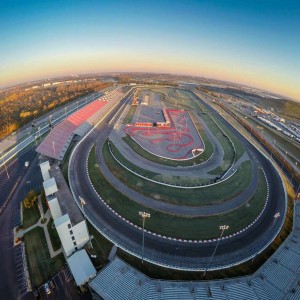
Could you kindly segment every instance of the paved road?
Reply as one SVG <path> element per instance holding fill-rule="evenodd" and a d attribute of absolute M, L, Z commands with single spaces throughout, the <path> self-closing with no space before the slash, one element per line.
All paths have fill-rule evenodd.
<path fill-rule="evenodd" d="M 37 156 L 34 150 L 31 150 L 18 158 L 13 164 L 8 166 L 9 173 L 13 167 L 18 172 L 22 172 L 24 165 L 24 161 L 30 161 L 31 163 L 23 177 L 19 183 L 13 195 L 1 215 L 0 220 L 0 291 L 1 299 L 14 300 L 20 299 L 25 296 L 27 290 L 22 288 L 20 285 L 21 268 L 16 267 L 18 256 L 16 256 L 16 251 L 13 246 L 13 228 L 20 225 L 20 217 L 19 213 L 20 203 L 23 199 L 24 194 L 30 189 L 36 187 L 42 183 L 41 173 L 37 164 Z M 14 182 L 8 182 L 6 186 L 1 188 L 1 193 L 4 193 L 14 185 Z M 5 174 L 2 173 L 0 180 L 4 180 Z"/>
<path fill-rule="evenodd" d="M 35 127 L 33 128 L 30 126 L 26 126 L 18 131 L 18 133 L 9 136 L 1 140 L 0 141 L 0 167 L 9 162 L 13 158 L 17 156 L 24 149 L 30 144 L 34 142 L 37 144 L 41 141 L 41 137 L 50 130 L 49 121 L 54 126 L 61 122 L 67 117 L 86 105 L 99 97 L 103 94 L 103 90 L 84 97 L 79 98 L 72 102 L 67 104 L 52 112 L 50 112 L 34 121 Z"/>
<path fill-rule="evenodd" d="M 89 148 L 94 144 L 96 140 L 104 137 L 111 130 L 106 120 L 93 131 L 89 134 L 86 138 L 76 149 L 71 159 L 69 172 L 70 176 L 70 183 L 77 200 L 80 195 L 88 201 L 85 210 L 86 217 L 91 220 L 103 234 L 111 239 L 120 247 L 138 256 L 141 256 L 141 248 L 142 234 L 141 230 L 132 226 L 111 212 L 99 199 L 90 185 L 86 173 L 86 159 Z M 255 155 L 265 171 L 270 187 L 270 200 L 265 211 L 260 219 L 249 229 L 238 236 L 226 240 L 222 240 L 211 266 L 223 266 L 235 263 L 257 253 L 268 244 L 270 239 L 274 236 L 281 224 L 282 217 L 274 223 L 274 214 L 278 212 L 284 217 L 286 204 L 285 199 L 285 192 L 280 177 L 268 159 L 267 159 L 229 124 L 225 121 L 222 121 L 229 126 L 233 133 L 239 137 L 250 151 Z M 213 252 L 216 242 L 201 244 L 188 243 L 170 240 L 149 234 L 145 232 L 145 248 L 144 255 L 146 260 L 154 261 L 160 264 L 179 268 L 204 269 L 208 263 L 208 259 Z M 112 119 L 113 113 L 105 119 L 107 120 Z M 213 114 L 215 111 L 208 107 Z"/>
<path fill-rule="evenodd" d="M 216 137 L 212 133 L 204 122 L 199 118 L 199 122 L 200 121 L 208 137 L 212 144 L 213 148 L 213 153 L 211 157 L 206 161 L 196 166 L 183 168 L 176 168 L 169 166 L 153 162 L 146 159 L 138 155 L 114 130 L 110 132 L 109 138 L 116 146 L 123 155 L 130 161 L 134 161 L 137 166 L 155 173 L 164 174 L 171 176 L 181 176 L 209 178 L 214 178 L 217 176 L 208 174 L 210 172 L 218 167 L 222 163 L 224 155 L 223 149 L 220 143 Z"/>
<path fill-rule="evenodd" d="M 251 182 L 245 190 L 236 196 L 221 203 L 204 206 L 197 206 L 177 205 L 156 200 L 136 192 L 112 174 L 105 162 L 102 151 L 103 145 L 106 139 L 103 132 L 101 136 L 98 140 L 97 147 L 97 162 L 106 179 L 123 194 L 136 202 L 156 210 L 176 215 L 193 216 L 208 216 L 228 212 L 235 208 L 240 206 L 249 200 L 253 195 L 258 184 L 259 174 L 258 166 L 254 156 L 250 153 L 252 168 L 252 173 Z M 201 190 L 199 190 L 199 198 L 201 198 Z M 139 158 L 137 158 L 133 161 L 136 163 Z M 215 188 L 219 188 L 217 184 Z"/>

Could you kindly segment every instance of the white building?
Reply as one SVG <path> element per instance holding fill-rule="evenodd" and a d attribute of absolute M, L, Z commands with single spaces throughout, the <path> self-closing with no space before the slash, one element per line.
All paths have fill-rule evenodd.
<path fill-rule="evenodd" d="M 69 257 L 71 255 L 77 250 L 82 248 L 89 240 L 89 236 L 86 222 L 82 214 L 76 204 L 61 172 L 58 166 L 50 167 L 49 161 L 40 164 L 42 175 L 44 180 L 43 184 L 49 208 L 54 221 L 55 226 L 61 241 L 65 255 Z"/>
<path fill-rule="evenodd" d="M 79 286 L 84 284 L 94 277 L 96 276 L 96 270 L 93 265 L 88 256 L 87 252 L 84 249 L 77 252 L 68 258 L 67 261 L 74 278 L 77 285 Z"/>

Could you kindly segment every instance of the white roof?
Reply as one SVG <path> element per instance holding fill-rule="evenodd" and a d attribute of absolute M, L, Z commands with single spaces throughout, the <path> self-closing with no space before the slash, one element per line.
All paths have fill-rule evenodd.
<path fill-rule="evenodd" d="M 67 222 L 67 223 L 71 223 L 70 219 L 68 214 L 64 214 L 66 215 L 62 215 L 62 216 L 55 219 L 54 218 L 54 223 L 56 228 Z"/>
<path fill-rule="evenodd" d="M 46 196 L 48 196 L 57 192 L 58 191 L 55 179 L 53 178 L 51 178 L 43 182 L 43 185 Z"/>
<path fill-rule="evenodd" d="M 96 270 L 93 265 L 85 249 L 83 249 L 75 253 L 67 259 L 67 262 L 75 280 L 77 285 L 79 286 L 84 284 L 87 282 L 96 275 Z"/>

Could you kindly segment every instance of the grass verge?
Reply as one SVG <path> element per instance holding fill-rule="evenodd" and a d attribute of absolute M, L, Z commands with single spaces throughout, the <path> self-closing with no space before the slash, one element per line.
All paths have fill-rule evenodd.
<path fill-rule="evenodd" d="M 56 229 L 54 225 L 54 222 L 52 218 L 51 218 L 47 225 L 47 227 L 51 242 L 54 251 L 55 251 L 59 250 L 61 247 L 61 242 Z"/>
<path fill-rule="evenodd" d="M 180 205 L 188 205 L 193 206 L 210 205 L 226 201 L 239 194 L 246 189 L 250 183 L 252 178 L 251 173 L 251 162 L 247 161 L 242 163 L 235 174 L 230 178 L 224 182 L 217 184 L 219 185 L 205 187 L 198 189 L 193 188 L 191 189 L 183 189 L 160 185 L 137 176 L 116 163 L 108 148 L 107 141 L 103 147 L 103 155 L 106 163 L 112 173 L 120 180 L 132 189 L 133 189 L 139 193 L 164 202 Z"/>
<path fill-rule="evenodd" d="M 91 248 L 87 246 L 85 247 L 88 253 L 92 255 L 96 255 L 97 256 L 93 258 L 91 258 L 95 267 L 100 270 L 107 262 L 108 257 L 111 250 L 113 246 L 113 244 L 103 236 L 88 222 L 88 226 L 89 234 L 93 236 L 92 243 L 93 247 Z"/>
<path fill-rule="evenodd" d="M 62 253 L 52 259 L 51 258 L 48 250 L 43 228 L 39 227 L 38 226 L 24 235 L 24 239 L 26 248 L 26 253 L 28 265 L 29 272 L 32 284 L 34 288 L 39 286 L 47 280 L 65 264 L 65 260 Z"/>
<path fill-rule="evenodd" d="M 219 229 L 217 224 L 228 224 L 230 227 L 228 234 L 234 233 L 252 222 L 259 213 L 263 207 L 266 195 L 266 186 L 264 176 L 260 172 L 260 178 L 256 193 L 248 202 L 235 210 L 225 214 L 216 216 L 193 218 L 186 218 L 167 214 L 148 208 L 133 201 L 117 190 L 108 182 L 101 172 L 97 165 L 95 147 L 94 145 L 89 156 L 88 164 L 91 180 L 97 191 L 106 202 L 117 212 L 135 224 L 142 226 L 142 221 L 137 213 L 141 210 L 151 213 L 151 218 L 146 224 L 146 229 L 164 235 L 188 239 L 207 239 L 219 237 Z"/>
<path fill-rule="evenodd" d="M 270 246 L 253 260 L 244 263 L 227 269 L 215 271 L 210 271 L 206 273 L 206 280 L 224 279 L 226 278 L 243 276 L 252 274 L 264 263 L 265 263 L 287 237 L 292 230 L 293 212 L 293 200 L 295 197 L 294 191 L 285 179 L 285 184 L 287 188 L 288 198 L 288 205 L 286 217 L 283 227 L 280 233 Z M 170 280 L 186 280 L 190 281 L 195 280 L 203 280 L 203 272 L 187 272 L 168 269 L 151 264 L 145 261 L 142 265 L 141 260 L 128 254 L 120 249 L 118 249 L 118 256 L 132 266 L 152 278 Z"/>
<path fill-rule="evenodd" d="M 136 110 L 136 106 L 131 106 L 125 118 L 123 123 L 126 124 L 128 124 L 132 122 L 133 117 Z"/>
<path fill-rule="evenodd" d="M 40 214 L 37 201 L 34 204 L 34 206 L 30 208 L 25 208 L 23 203 L 22 201 L 23 219 L 23 228 L 25 229 L 37 223 L 41 216 L 40 215 Z"/>

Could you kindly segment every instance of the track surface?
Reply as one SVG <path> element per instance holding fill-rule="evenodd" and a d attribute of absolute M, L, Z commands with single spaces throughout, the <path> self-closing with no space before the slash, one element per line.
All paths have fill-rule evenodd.
<path fill-rule="evenodd" d="M 95 193 L 89 182 L 87 174 L 86 165 L 87 156 L 90 148 L 97 140 L 105 139 L 113 128 L 106 121 L 111 120 L 119 107 L 124 103 L 125 99 L 116 108 L 103 122 L 96 127 L 74 151 L 69 164 L 69 179 L 71 187 L 77 199 L 80 195 L 88 201 L 84 211 L 88 219 L 92 221 L 103 234 L 111 239 L 120 247 L 137 256 L 141 256 L 141 250 L 142 234 L 141 230 L 130 225 L 115 215 L 103 204 Z M 231 130 L 244 144 L 247 149 L 251 151 L 265 171 L 270 189 L 270 200 L 262 216 L 250 229 L 235 237 L 225 240 L 220 241 L 218 249 L 209 268 L 228 266 L 247 259 L 252 255 L 259 253 L 277 233 L 279 228 L 282 224 L 281 220 L 285 213 L 286 205 L 286 194 L 279 175 L 269 160 L 265 157 L 250 143 L 230 125 L 227 121 L 222 120 Z M 209 258 L 212 254 L 216 245 L 216 241 L 203 244 L 189 243 L 170 240 L 165 239 L 145 233 L 145 240 L 144 259 L 150 261 L 154 261 L 158 264 L 171 267 L 185 269 L 205 269 L 208 265 Z M 273 217 L 276 212 L 280 212 L 281 218 L 275 222 Z M 214 114 L 216 112 L 210 107 L 204 103 L 207 110 Z"/>

